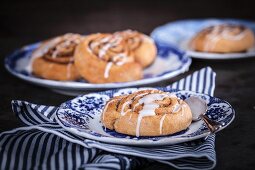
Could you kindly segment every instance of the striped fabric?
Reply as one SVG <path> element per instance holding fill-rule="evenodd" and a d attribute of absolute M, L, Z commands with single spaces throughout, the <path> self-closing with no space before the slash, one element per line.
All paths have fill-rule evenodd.
<path fill-rule="evenodd" d="M 212 169 L 216 163 L 216 156 L 214 148 L 214 144 L 215 136 L 211 136 L 206 139 L 201 139 L 180 144 L 165 146 L 159 146 L 151 148 L 130 146 L 123 146 L 98 142 L 74 135 L 66 131 L 57 124 L 54 118 L 55 113 L 58 108 L 53 106 L 38 105 L 23 101 L 12 101 L 12 108 L 19 118 L 26 126 L 9 131 L 4 132 L 0 134 L 0 169 L 90 169 L 133 169 L 138 168 L 152 161 L 156 161 L 167 164 L 178 169 Z M 215 84 L 215 74 L 210 67 L 206 67 L 167 87 L 168 88 L 175 88 L 200 92 L 213 95 Z"/>

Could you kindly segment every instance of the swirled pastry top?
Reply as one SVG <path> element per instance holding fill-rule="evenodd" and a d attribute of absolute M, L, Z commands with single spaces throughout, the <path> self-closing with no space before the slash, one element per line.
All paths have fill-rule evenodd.
<path fill-rule="evenodd" d="M 51 80 L 66 81 L 71 81 L 76 80 L 80 78 L 80 76 L 76 69 L 74 65 L 74 52 L 77 46 L 83 39 L 81 35 L 69 33 L 64 35 L 53 38 L 49 40 L 44 41 L 32 54 L 29 64 L 27 66 L 27 70 L 37 76 L 43 78 Z"/>
<path fill-rule="evenodd" d="M 131 135 L 142 136 L 155 136 L 171 134 L 186 129 L 190 124 L 192 119 L 192 115 L 189 106 L 182 100 L 177 98 L 176 95 L 170 93 L 157 90 L 142 90 L 129 95 L 123 96 L 118 96 L 111 99 L 106 105 L 102 114 L 102 121 L 105 127 L 116 130 L 118 132 Z"/>
<path fill-rule="evenodd" d="M 119 33 L 110 34 L 102 33 L 96 33 L 98 34 L 93 34 L 86 37 L 83 42 L 78 45 L 75 54 L 75 64 L 82 77 L 88 81 L 94 83 L 101 83 L 122 82 L 126 82 L 141 79 L 143 74 L 142 69 L 142 65 L 138 62 L 136 60 L 134 51 L 130 49 L 127 43 L 126 38 Z"/>
<path fill-rule="evenodd" d="M 146 67 L 150 65 L 154 60 L 157 54 L 157 49 L 155 44 L 153 40 L 148 36 L 139 32 L 131 30 L 127 30 L 123 31 L 114 33 L 122 36 L 125 40 L 128 47 L 134 54 L 135 60 L 144 67 Z"/>
<path fill-rule="evenodd" d="M 92 53 L 99 58 L 105 61 L 106 62 L 111 62 L 114 64 L 118 65 L 122 65 L 128 62 L 133 62 L 134 60 L 132 52 L 129 49 L 126 43 L 124 38 L 117 34 L 103 34 L 97 33 L 99 34 L 92 35 L 89 42 L 88 47 L 89 52 Z"/>
<path fill-rule="evenodd" d="M 127 62 L 132 62 L 137 59 L 139 54 L 135 54 L 136 50 L 140 48 L 145 41 L 150 42 L 150 44 L 154 45 L 154 42 L 147 36 L 136 31 L 128 30 L 124 31 L 118 32 L 111 34 L 97 34 L 96 38 L 92 38 L 89 47 L 90 52 L 102 59 L 109 62 L 110 61 L 118 65 L 122 65 Z M 147 51 L 153 50 L 151 55 L 154 55 L 151 57 L 152 56 L 147 56 L 143 57 L 143 60 L 148 60 L 149 58 L 149 64 L 152 62 L 155 57 L 156 54 L 154 54 L 156 50 L 155 51 L 154 46 L 153 46 L 146 50 L 149 50 Z M 143 65 L 142 61 L 136 61 L 139 63 Z M 148 65 L 147 63 L 144 65 Z"/>
<path fill-rule="evenodd" d="M 144 41 L 143 36 L 142 34 L 136 31 L 130 30 L 124 30 L 126 31 L 117 32 L 114 34 L 122 36 L 125 40 L 129 48 L 129 49 L 134 50 L 138 48 L 139 48 L 139 47 L 143 41 Z"/>
<path fill-rule="evenodd" d="M 192 48 L 199 51 L 214 52 L 233 52 L 244 51 L 251 47 L 254 43 L 254 37 L 253 32 L 249 29 L 241 25 L 227 24 L 223 24 L 221 25 L 217 25 L 208 27 L 199 32 L 192 40 L 191 43 L 191 48 Z"/>
<path fill-rule="evenodd" d="M 141 33 L 135 31 L 127 30 L 129 31 L 116 32 L 111 34 L 107 33 L 102 33 L 92 34 L 85 37 L 83 42 L 78 45 L 75 51 L 75 65 L 81 76 L 88 81 L 92 83 L 101 83 L 124 82 L 133 81 L 141 79 L 143 76 L 143 68 L 151 64 L 154 60 L 156 56 L 156 47 L 153 41 L 145 35 Z"/>
<path fill-rule="evenodd" d="M 221 25 L 211 26 L 204 29 L 203 31 L 206 33 L 208 33 L 209 37 L 211 34 L 216 35 L 221 35 L 226 38 L 236 39 L 241 38 L 242 34 L 245 30 L 246 28 L 244 26 L 240 25 L 224 24 Z"/>
<path fill-rule="evenodd" d="M 69 33 L 62 36 L 59 36 L 57 37 L 44 42 L 32 55 L 32 58 L 41 57 L 48 60 L 59 63 L 67 63 L 72 62 L 74 61 L 73 54 L 74 56 L 74 51 L 76 47 L 82 40 L 82 36 L 78 34 L 75 34 Z"/>

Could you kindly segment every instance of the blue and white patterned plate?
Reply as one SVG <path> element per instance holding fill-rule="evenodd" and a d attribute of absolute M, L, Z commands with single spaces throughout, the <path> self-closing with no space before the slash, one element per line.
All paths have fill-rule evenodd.
<path fill-rule="evenodd" d="M 171 48 L 167 46 L 163 45 L 157 45 L 158 55 L 154 63 L 150 66 L 144 70 L 144 78 L 140 80 L 130 82 L 120 83 L 93 84 L 83 81 L 85 80 L 77 81 L 71 81 L 67 82 L 42 79 L 34 76 L 26 70 L 28 64 L 31 58 L 31 52 L 38 47 L 39 43 L 35 44 L 29 45 L 17 50 L 6 58 L 5 62 L 5 66 L 8 71 L 12 74 L 24 80 L 35 84 L 53 89 L 55 91 L 69 95 L 75 95 L 82 94 L 88 91 L 116 88 L 127 87 L 142 85 L 153 83 L 172 78 L 188 70 L 191 63 L 191 59 L 186 55 L 182 52 L 175 48 Z"/>
<path fill-rule="evenodd" d="M 164 136 L 160 137 L 138 137 L 121 134 L 109 129 L 105 129 L 100 121 L 100 117 L 103 109 L 107 101 L 114 96 L 129 94 L 135 91 L 145 89 L 147 88 L 129 88 L 127 89 L 115 90 L 111 90 L 103 92 L 89 94 L 80 96 L 64 103 L 60 107 L 56 114 L 56 119 L 59 124 L 65 129 L 70 132 L 80 136 L 99 141 L 109 143 L 119 144 L 126 145 L 145 145 L 149 146 L 156 145 L 166 145 L 179 143 L 197 139 L 207 136 L 209 132 L 202 120 L 196 122 L 192 122 L 188 129 L 180 132 L 173 135 Z M 195 96 L 199 97 L 203 99 L 207 102 L 208 107 L 208 111 L 206 113 L 210 119 L 217 121 L 222 123 L 224 125 L 219 129 L 221 130 L 230 124 L 233 120 L 235 116 L 234 110 L 229 103 L 223 100 L 203 94 L 201 94 L 189 91 L 183 91 L 173 90 L 166 88 L 158 88 L 161 90 L 172 92 L 176 94 L 180 98 L 184 100 L 185 99 L 191 96 Z"/>
<path fill-rule="evenodd" d="M 255 44 L 252 48 L 245 52 L 239 53 L 223 53 L 225 54 L 215 53 L 199 52 L 191 50 L 188 45 L 188 44 L 190 40 L 193 36 L 204 28 L 209 26 L 216 25 L 224 23 L 241 24 L 251 29 L 255 34 L 255 22 L 243 20 L 233 19 L 199 19 L 197 20 L 185 20 L 173 22 L 167 24 L 162 26 L 157 27 L 151 34 L 151 37 L 158 43 L 168 45 L 175 48 L 177 47 L 185 51 L 186 51 L 187 55 L 193 57 L 193 58 L 210 59 L 234 59 L 239 58 L 254 57 L 255 55 Z"/>

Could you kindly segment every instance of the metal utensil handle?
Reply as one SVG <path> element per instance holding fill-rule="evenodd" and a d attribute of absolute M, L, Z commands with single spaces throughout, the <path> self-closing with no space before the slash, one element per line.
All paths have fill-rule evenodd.
<path fill-rule="evenodd" d="M 201 118 L 205 123 L 209 130 L 212 134 L 216 133 L 223 125 L 220 123 L 216 121 L 212 120 L 205 115 L 203 114 L 199 116 L 201 117 Z"/>

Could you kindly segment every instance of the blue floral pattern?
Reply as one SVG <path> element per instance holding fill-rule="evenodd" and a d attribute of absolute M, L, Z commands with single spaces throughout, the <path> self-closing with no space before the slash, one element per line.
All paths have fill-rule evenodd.
<path fill-rule="evenodd" d="M 59 113 L 59 118 L 62 120 L 67 120 L 63 122 L 66 126 L 70 127 L 74 127 L 84 129 L 89 129 L 87 124 L 88 124 L 89 119 L 87 119 L 83 117 L 79 114 L 78 115 L 75 111 L 68 109 L 63 109 L 65 110 L 61 110 L 59 111 L 60 115 Z"/>
<path fill-rule="evenodd" d="M 92 94 L 88 95 L 84 95 L 74 99 L 66 103 L 66 107 L 70 107 L 73 110 L 77 111 L 77 112 L 82 114 L 85 113 L 95 114 L 102 111 L 103 108 L 107 101 L 110 99 L 109 96 L 105 95 Z"/>

